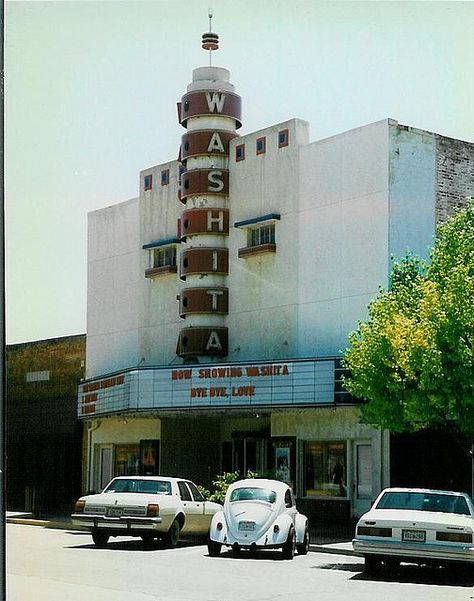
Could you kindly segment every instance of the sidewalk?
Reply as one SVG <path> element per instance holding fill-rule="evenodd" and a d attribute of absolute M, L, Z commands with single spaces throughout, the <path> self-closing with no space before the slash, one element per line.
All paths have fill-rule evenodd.
<path fill-rule="evenodd" d="M 27 512 L 16 512 L 6 511 L 6 522 L 9 523 L 36 526 L 47 528 L 88 532 L 86 528 L 72 524 L 70 517 L 65 515 L 59 516 L 50 516 L 42 518 L 38 518 Z M 335 536 L 331 536 L 331 532 L 319 533 L 312 532 L 311 535 L 310 551 L 351 556 L 356 556 L 356 553 L 353 551 L 350 536 L 342 536 L 339 533 Z"/>

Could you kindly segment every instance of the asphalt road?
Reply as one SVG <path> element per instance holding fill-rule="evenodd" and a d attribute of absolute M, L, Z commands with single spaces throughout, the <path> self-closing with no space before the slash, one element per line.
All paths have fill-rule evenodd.
<path fill-rule="evenodd" d="M 88 533 L 49 529 L 25 525 L 7 524 L 7 601 L 284 601 L 357 601 L 361 600 L 402 601 L 462 601 L 474 601 L 474 574 L 462 574 L 440 569 L 422 569 L 404 564 L 399 572 L 371 578 L 364 575 L 362 559 L 356 557 L 312 552 L 305 556 L 297 556 L 291 561 L 280 559 L 279 552 L 269 551 L 235 558 L 227 551 L 218 558 L 208 558 L 206 546 L 184 542 L 176 549 L 144 548 L 139 539 L 112 539 L 106 549 L 95 548 Z"/>

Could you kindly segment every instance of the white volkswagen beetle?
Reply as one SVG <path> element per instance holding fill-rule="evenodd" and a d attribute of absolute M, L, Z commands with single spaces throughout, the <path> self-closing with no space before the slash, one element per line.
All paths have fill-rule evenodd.
<path fill-rule="evenodd" d="M 296 551 L 300 554 L 307 554 L 309 547 L 308 519 L 296 509 L 293 492 L 287 484 L 279 481 L 266 479 L 246 479 L 231 484 L 226 494 L 223 510 L 216 513 L 212 519 L 208 543 L 208 552 L 211 557 L 218 556 L 223 546 L 229 547 L 236 553 L 243 549 L 251 550 L 281 548 L 284 559 L 292 559 Z"/>

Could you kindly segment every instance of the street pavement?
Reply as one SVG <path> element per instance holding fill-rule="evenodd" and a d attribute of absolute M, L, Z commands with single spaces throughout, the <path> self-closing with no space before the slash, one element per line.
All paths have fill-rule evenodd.
<path fill-rule="evenodd" d="M 290 598 L 294 601 L 348 601 L 379 601 L 399 601 L 402 595 L 404 601 L 470 601 L 474 599 L 474 577 L 459 577 L 455 572 L 404 565 L 398 570 L 370 576 L 364 572 L 363 559 L 339 553 L 315 552 L 296 556 L 293 561 L 283 560 L 280 551 L 262 551 L 254 554 L 244 553 L 235 558 L 229 550 L 215 558 L 209 557 L 206 546 L 190 541 L 181 541 L 176 549 L 143 546 L 142 540 L 125 537 L 114 539 L 103 549 L 93 545 L 89 532 L 8 523 L 7 528 L 7 601 L 141 601 L 282 601 Z"/>

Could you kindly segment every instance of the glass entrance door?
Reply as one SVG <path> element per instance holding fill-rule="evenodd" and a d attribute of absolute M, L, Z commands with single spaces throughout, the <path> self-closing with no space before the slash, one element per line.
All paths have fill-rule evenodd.
<path fill-rule="evenodd" d="M 261 474 L 266 471 L 266 439 L 244 437 L 246 438 L 237 438 L 233 440 L 232 447 L 232 467 L 233 471 L 237 471 L 242 475 L 246 475 L 248 471 L 256 472 Z"/>

